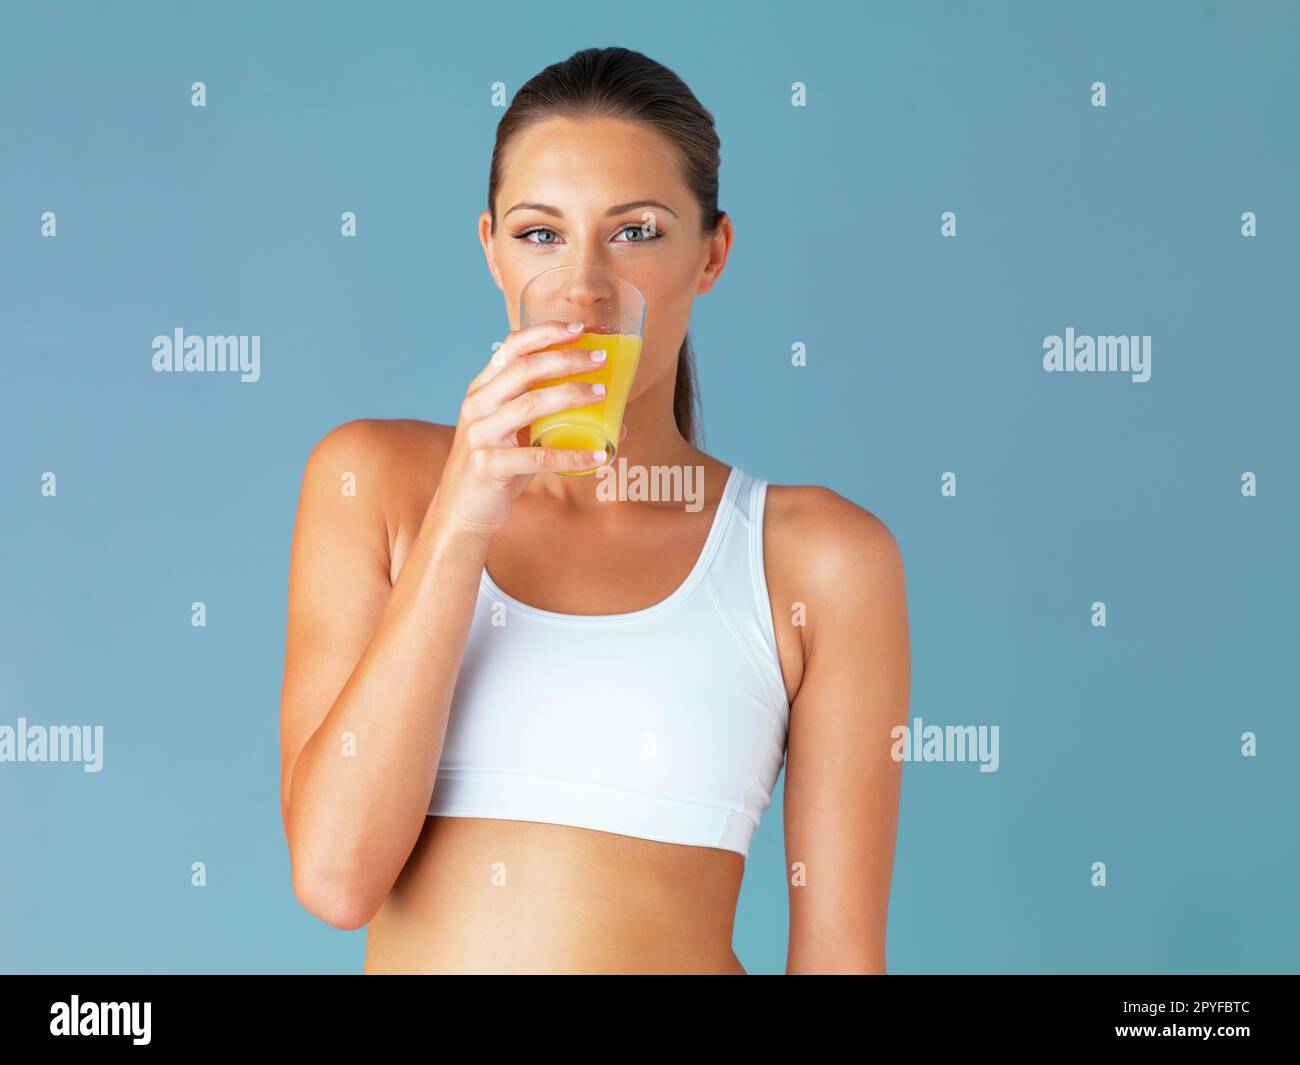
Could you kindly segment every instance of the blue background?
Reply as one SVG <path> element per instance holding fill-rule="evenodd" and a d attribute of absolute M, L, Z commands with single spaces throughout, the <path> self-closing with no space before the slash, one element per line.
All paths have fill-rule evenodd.
<path fill-rule="evenodd" d="M 278 726 L 288 554 L 301 471 L 310 448 L 329 428 L 361 416 L 453 421 L 465 386 L 509 327 L 474 234 L 499 110 L 489 98 L 582 47 L 623 44 L 677 70 L 715 116 L 722 141 L 722 201 L 738 241 L 719 286 L 697 302 L 693 322 L 708 452 L 774 483 L 824 483 L 878 515 L 896 535 L 907 566 L 913 654 L 912 714 L 930 723 L 1000 725 L 1001 769 L 984 775 L 971 764 L 906 765 L 889 926 L 891 972 L 1268 972 L 1300 969 L 1295 621 L 1299 532 L 1295 330 L 1300 18 L 1295 3 L 1084 4 L 567 3 L 563 4 L 6 4 L 0 28 L 0 723 L 104 724 L 105 767 L 0 764 L 0 969 L 36 972 L 359 971 L 366 933 L 332 930 L 296 904 L 280 820 Z M 734 946 L 750 972 L 783 971 L 788 914 L 779 792 L 751 847 Z M 1151 334 L 1153 379 L 1042 372 L 1042 338 L 1070 327 L 1087 334 Z M 190 334 L 260 334 L 263 378 L 152 372 L 152 338 L 181 326 Z M 340 238 L 339 215 L 357 211 L 359 237 Z M 958 236 L 940 238 L 940 212 L 958 212 Z M 57 212 L 58 238 L 40 237 L 41 212 Z M 1259 757 L 1241 757 L 1242 732 L 1259 734 Z M 942 472 L 958 473 L 958 497 L 940 497 Z M 208 864 L 208 887 L 189 886 L 194 860 Z M 1241 212 L 1257 212 L 1259 236 L 1241 236 Z M 1108 627 L 1091 627 L 1092 601 L 1107 602 Z M 40 496 L 45 470 L 58 473 L 58 498 Z M 208 627 L 190 626 L 193 601 L 208 604 Z M 207 108 L 190 106 L 193 81 L 208 84 Z M 1090 886 L 1092 862 L 1107 863 L 1108 887 Z M 1240 495 L 1245 470 L 1259 475 L 1258 498 Z M 789 366 L 794 342 L 808 344 L 808 367 Z M 807 108 L 789 104 L 794 81 L 807 83 Z M 1107 83 L 1107 107 L 1089 105 L 1095 80 Z"/>

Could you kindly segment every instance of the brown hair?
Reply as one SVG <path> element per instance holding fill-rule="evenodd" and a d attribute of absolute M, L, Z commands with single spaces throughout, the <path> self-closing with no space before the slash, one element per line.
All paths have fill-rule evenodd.
<path fill-rule="evenodd" d="M 565 60 L 547 67 L 522 85 L 498 124 L 489 178 L 488 203 L 494 235 L 496 226 L 495 199 L 501 182 L 504 152 L 513 136 L 537 121 L 556 116 L 575 118 L 612 117 L 642 122 L 659 132 L 678 150 L 685 181 L 702 208 L 702 233 L 713 234 L 724 213 L 718 209 L 719 140 L 710 114 L 676 73 L 639 52 L 620 47 L 582 49 Z M 693 446 L 697 446 L 697 397 L 692 350 L 688 332 L 679 349 L 673 413 L 679 430 Z"/>

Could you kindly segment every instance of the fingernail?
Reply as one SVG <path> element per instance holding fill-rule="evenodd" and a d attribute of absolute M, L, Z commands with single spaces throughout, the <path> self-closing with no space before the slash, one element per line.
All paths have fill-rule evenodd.
<path fill-rule="evenodd" d="M 578 333 L 582 331 L 583 327 L 583 323 L 569 323 L 567 327 L 568 332 L 573 333 Z"/>
<path fill-rule="evenodd" d="M 606 387 L 603 383 L 597 382 L 591 385 L 593 394 L 598 395 L 606 395 Z"/>
<path fill-rule="evenodd" d="M 599 462 L 604 462 L 606 459 L 606 450 L 597 450 L 592 453 L 594 461 Z"/>
<path fill-rule="evenodd" d="M 605 360 L 606 356 L 606 351 L 603 349 L 596 349 L 591 351 L 591 357 L 592 361 L 601 362 Z"/>

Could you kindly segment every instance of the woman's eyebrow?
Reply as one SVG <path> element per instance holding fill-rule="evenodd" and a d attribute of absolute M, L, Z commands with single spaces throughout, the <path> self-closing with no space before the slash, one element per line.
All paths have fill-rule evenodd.
<path fill-rule="evenodd" d="M 678 217 L 675 211 L 667 205 L 655 200 L 646 199 L 613 206 L 607 210 L 606 216 L 614 216 L 639 207 L 656 207 L 664 209 L 674 216 Z M 506 216 L 516 210 L 531 209 L 559 218 L 563 216 L 562 212 L 555 207 L 546 204 L 530 202 L 521 202 L 511 207 L 505 214 Z"/>

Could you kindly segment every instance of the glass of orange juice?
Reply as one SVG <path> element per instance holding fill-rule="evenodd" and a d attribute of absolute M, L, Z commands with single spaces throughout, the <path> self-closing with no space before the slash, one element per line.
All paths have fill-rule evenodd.
<path fill-rule="evenodd" d="M 605 349 L 607 359 L 590 371 L 531 384 L 530 391 L 568 381 L 599 382 L 607 387 L 604 397 L 588 405 L 539 417 L 530 424 L 530 445 L 606 451 L 606 465 L 613 462 L 618 446 L 624 411 L 641 353 L 646 300 L 631 282 L 606 269 L 589 266 L 565 266 L 545 270 L 527 281 L 520 294 L 520 328 L 548 320 L 584 323 L 583 333 L 545 349 L 566 348 Z M 593 474 L 599 467 L 582 470 L 556 471 L 572 477 Z"/>

